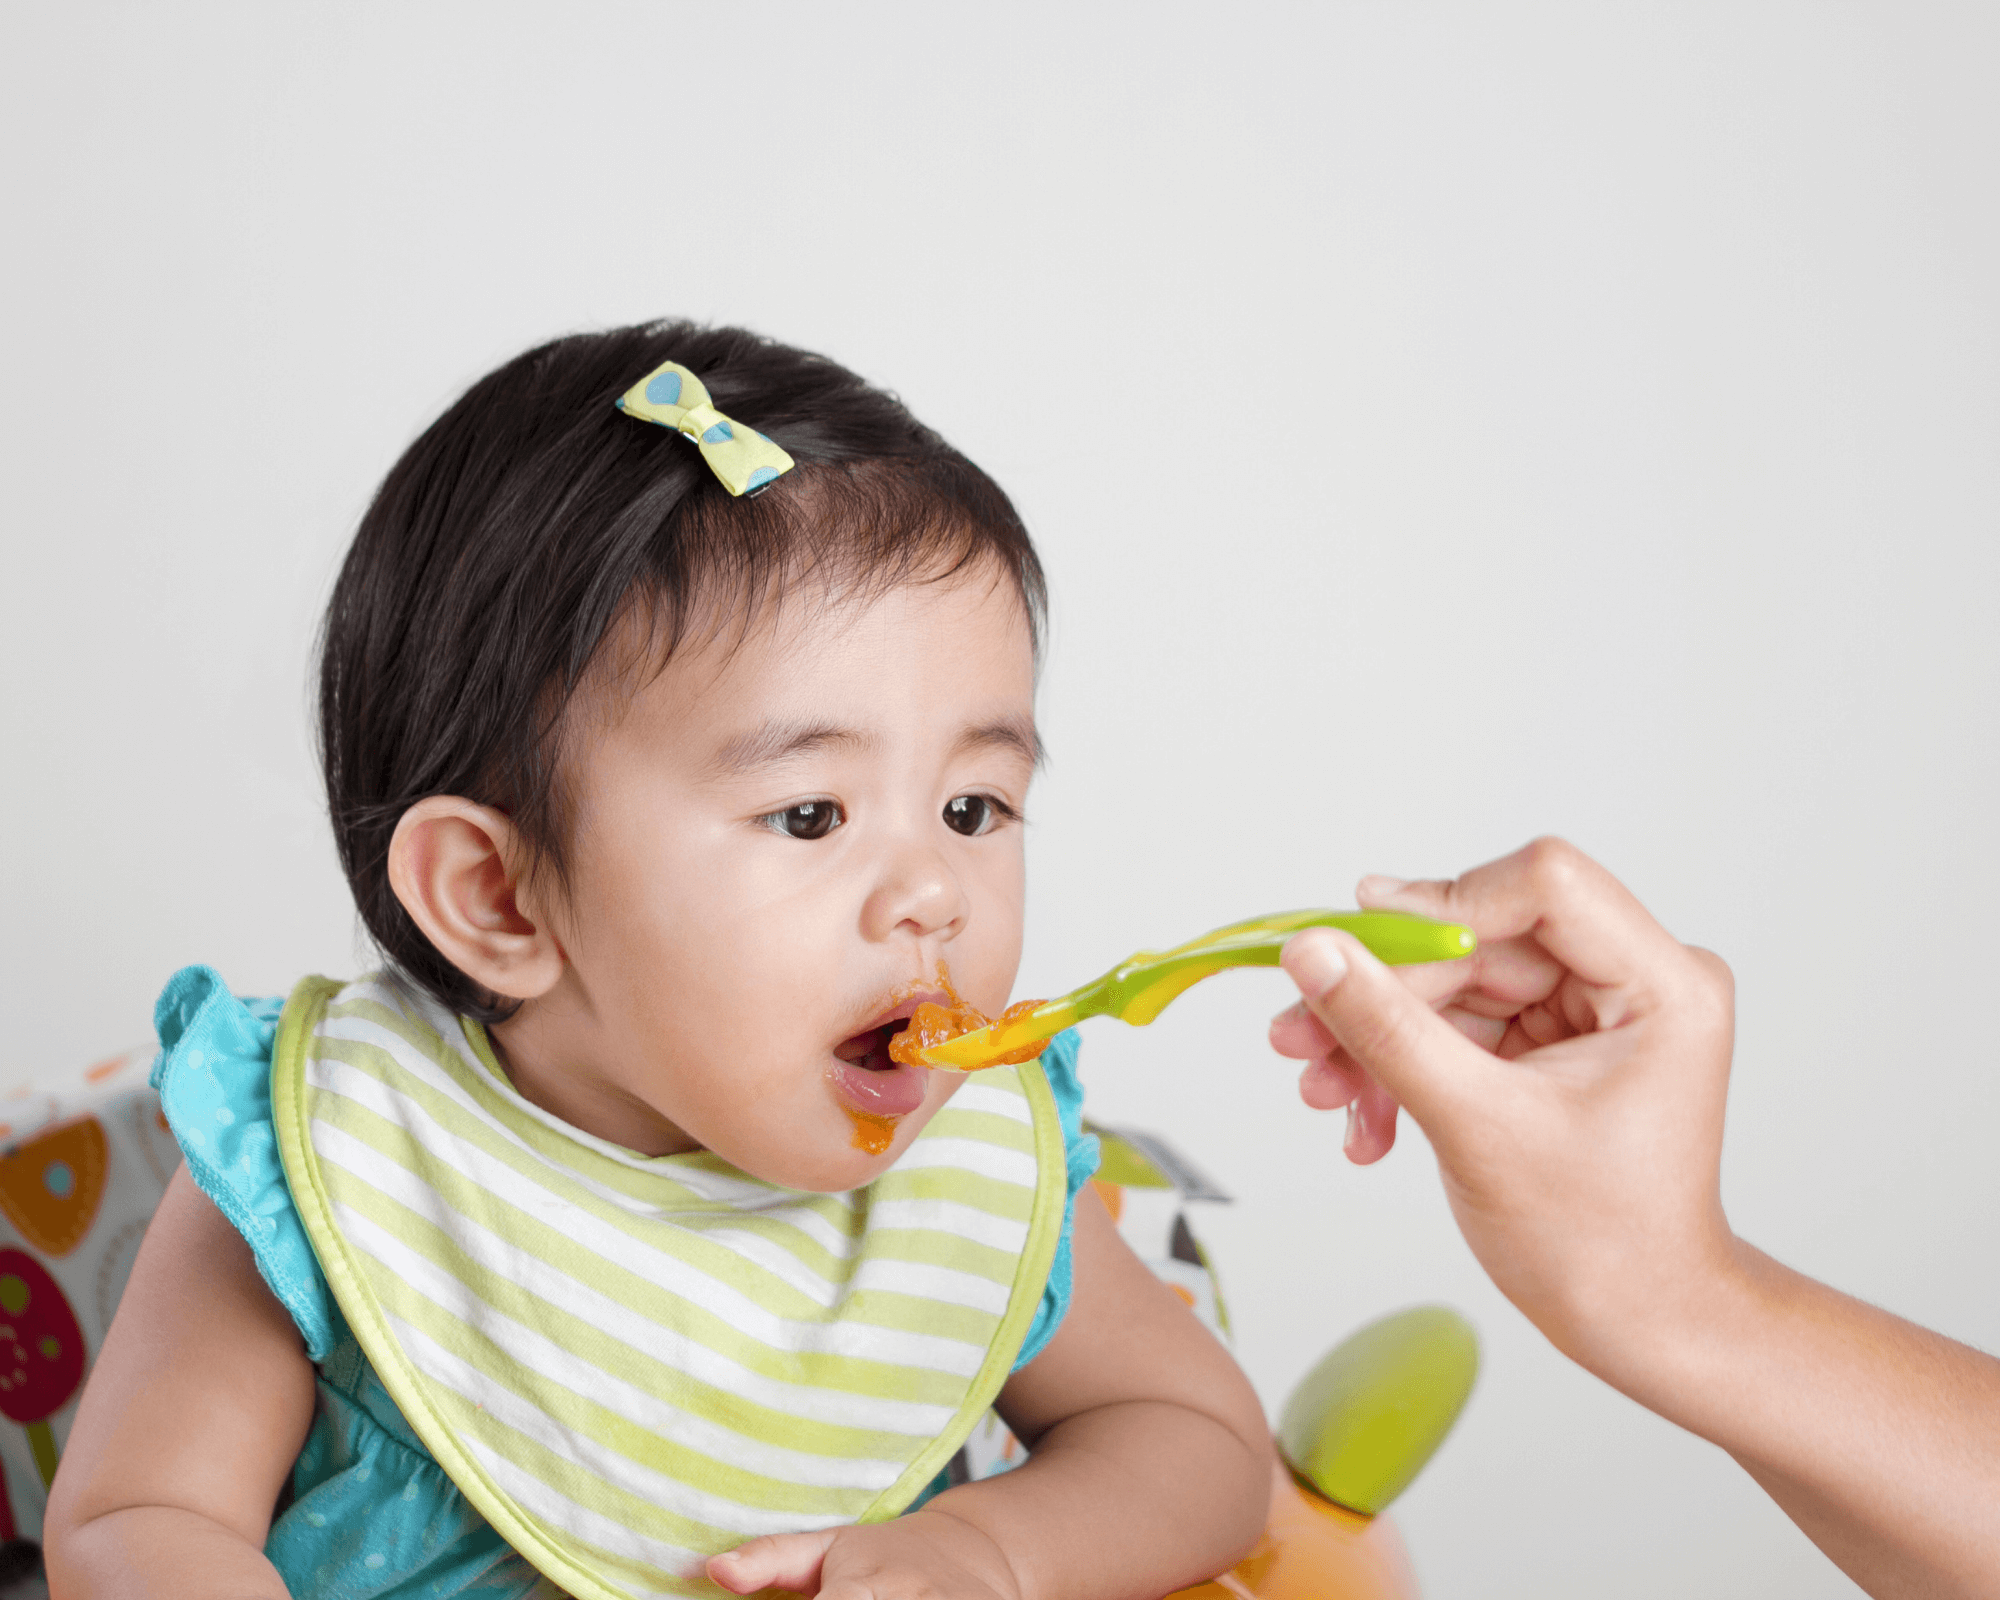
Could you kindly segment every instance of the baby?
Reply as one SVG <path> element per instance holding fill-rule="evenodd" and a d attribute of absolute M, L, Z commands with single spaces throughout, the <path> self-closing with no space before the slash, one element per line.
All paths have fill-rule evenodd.
<path fill-rule="evenodd" d="M 1230 1357 L 1122 1243 L 1091 1189 L 1072 1034 L 1034 1061 L 967 1077 L 892 1061 L 890 1043 L 925 1000 L 1003 1007 L 1021 955 L 1024 801 L 1040 754 L 1032 708 L 1044 579 L 1007 496 L 896 401 L 825 359 L 734 331 L 665 323 L 555 340 L 483 378 L 412 446 L 379 490 L 348 555 L 324 623 L 320 733 L 338 851 L 385 970 L 350 984 L 308 977 L 283 1001 L 239 1001 L 204 967 L 177 973 L 161 998 L 157 1087 L 186 1159 L 157 1214 L 82 1402 L 48 1509 L 47 1558 L 55 1595 L 362 1598 L 700 1595 L 774 1588 L 827 1596 L 1154 1597 L 1227 1567 L 1260 1529 L 1272 1470 L 1261 1408 Z M 951 1487 L 945 1467 L 990 1405 L 1032 1451 L 1017 1471 Z"/>

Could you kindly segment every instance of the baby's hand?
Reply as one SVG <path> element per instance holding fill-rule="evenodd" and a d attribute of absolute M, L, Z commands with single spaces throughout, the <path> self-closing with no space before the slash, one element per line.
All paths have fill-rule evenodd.
<path fill-rule="evenodd" d="M 712 1559 L 707 1566 L 710 1579 L 734 1593 L 748 1594 L 768 1587 L 832 1600 L 1021 1600 L 1021 1590 L 998 1543 L 971 1523 L 945 1511 L 926 1508 L 890 1522 L 758 1538 Z"/>

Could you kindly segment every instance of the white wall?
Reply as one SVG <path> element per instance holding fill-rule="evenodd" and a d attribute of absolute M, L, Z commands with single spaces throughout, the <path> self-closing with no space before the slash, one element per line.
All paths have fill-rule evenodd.
<path fill-rule="evenodd" d="M 8 6 L 0 14 L 0 161 L 6 162 L 0 728 L 5 1069 L 80 1061 L 147 1034 L 151 995 L 176 964 L 202 958 L 254 993 L 357 961 L 305 735 L 309 637 L 344 538 L 392 456 L 468 379 L 549 333 L 672 312 L 744 322 L 838 357 L 895 388 L 1012 489 L 1039 534 L 1058 592 L 1025 993 L 1069 986 L 1130 950 L 1263 909 L 1345 901 L 1359 871 L 1444 872 L 1557 829 L 1621 871 L 1675 929 L 1734 962 L 1743 1000 L 1726 1191 L 1738 1227 L 1791 1262 L 1989 1349 L 2000 1345 L 2000 1057 L 1991 1038 L 2000 482 L 2000 28 L 1988 6 L 1895 4 L 1040 7 L 579 5 Z M 1145 1033 L 1097 1024 L 1086 1055 L 1096 1109 L 1180 1138 L 1242 1196 L 1213 1222 L 1250 1370 L 1272 1407 L 1321 1347 L 1364 1318 L 1424 1298 L 1463 1306 L 1484 1329 L 1488 1370 L 1459 1432 L 1398 1510 L 1432 1599 L 1852 1593 L 1728 1462 L 1565 1366 L 1481 1280 L 1450 1224 L 1420 1139 L 1358 1173 L 1261 1042 L 1282 979 L 1218 980 Z"/>

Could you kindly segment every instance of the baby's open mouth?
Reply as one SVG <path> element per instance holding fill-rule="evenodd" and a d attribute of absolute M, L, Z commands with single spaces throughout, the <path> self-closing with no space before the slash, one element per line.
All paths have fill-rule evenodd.
<path fill-rule="evenodd" d="M 891 1047 L 896 1038 L 910 1028 L 912 1016 L 927 1002 L 934 1003 L 946 997 L 933 988 L 907 995 L 897 1004 L 877 1017 L 865 1028 L 851 1035 L 835 1046 L 833 1054 L 844 1063 L 875 1073 L 894 1073 L 901 1064 L 891 1056 Z"/>
<path fill-rule="evenodd" d="M 894 1142 L 896 1121 L 924 1104 L 931 1075 L 923 1066 L 895 1060 L 891 1049 L 911 1026 L 911 1016 L 923 1005 L 945 997 L 936 990 L 909 993 L 834 1047 L 829 1081 L 839 1101 L 856 1121 L 855 1145 L 873 1154 L 882 1154 Z"/>
<path fill-rule="evenodd" d="M 890 1047 L 895 1037 L 909 1027 L 908 1016 L 892 1020 L 848 1037 L 835 1047 L 834 1054 L 848 1064 L 875 1072 L 892 1072 L 900 1065 L 891 1058 Z"/>

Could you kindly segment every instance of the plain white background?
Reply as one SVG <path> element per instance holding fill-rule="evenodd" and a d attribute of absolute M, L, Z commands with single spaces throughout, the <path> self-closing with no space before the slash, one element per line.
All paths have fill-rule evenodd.
<path fill-rule="evenodd" d="M 365 497 L 403 444 L 473 376 L 548 334 L 669 313 L 749 323 L 885 381 L 1010 488 L 1040 539 L 1057 597 L 1042 711 L 1054 760 L 1034 806 L 1027 994 L 1070 986 L 1129 952 L 1265 909 L 1345 902 L 1359 872 L 1442 873 L 1560 830 L 1621 872 L 1675 930 L 1734 963 L 1743 1001 L 1725 1187 L 1736 1226 L 1789 1262 L 1988 1349 L 2000 1345 L 2000 1055 L 1992 1042 L 2000 497 L 2000 25 L 1986 5 L 1903 4 L 1029 6 L 576 4 L 7 6 L 0 19 L 0 159 L 5 165 L 1 811 L 6 1073 L 79 1063 L 147 1035 L 152 994 L 177 964 L 205 959 L 250 993 L 363 960 L 325 829 L 305 722 L 314 618 Z M 1421 1138 L 1357 1172 L 1262 1041 L 1285 984 L 1267 973 L 1208 984 L 1147 1032 L 1094 1024 L 1084 1058 L 1094 1110 L 1179 1140 L 1241 1198 L 1209 1220 L 1249 1369 L 1272 1408 L 1321 1349 L 1365 1319 L 1425 1299 L 1463 1307 L 1484 1331 L 1486 1372 L 1459 1430 L 1397 1510 L 1432 1600 L 1601 1595 L 1821 1596 L 1853 1592 L 1727 1460 L 1567 1367 L 1485 1283 L 1452 1228 Z"/>

